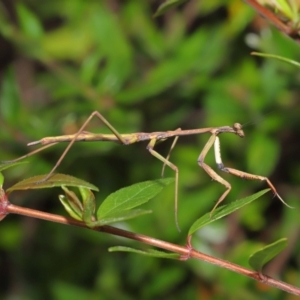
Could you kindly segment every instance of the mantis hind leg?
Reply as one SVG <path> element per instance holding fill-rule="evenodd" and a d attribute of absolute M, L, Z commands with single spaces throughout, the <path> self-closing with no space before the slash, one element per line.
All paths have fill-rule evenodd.
<path fill-rule="evenodd" d="M 60 164 L 67 153 L 75 142 L 80 133 L 82 133 L 84 130 L 94 117 L 96 117 L 102 121 L 113 133 L 118 139 L 119 139 L 120 143 L 124 144 L 126 143 L 124 139 L 120 133 L 97 111 L 94 111 L 86 120 L 83 124 L 65 149 L 61 156 L 52 169 L 48 174 L 43 181 L 44 181 L 48 180 Z"/>

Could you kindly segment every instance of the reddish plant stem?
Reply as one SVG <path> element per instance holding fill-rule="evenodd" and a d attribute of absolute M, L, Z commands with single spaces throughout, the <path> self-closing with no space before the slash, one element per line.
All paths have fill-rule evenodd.
<path fill-rule="evenodd" d="M 183 259 L 194 258 L 222 267 L 242 275 L 250 277 L 267 285 L 272 286 L 292 294 L 300 296 L 300 289 L 296 287 L 251 270 L 224 260 L 210 256 L 192 249 L 190 241 L 191 237 L 188 237 L 189 246 L 181 246 L 160 240 L 140 234 L 134 233 L 106 225 L 99 227 L 91 228 L 87 226 L 83 222 L 73 219 L 57 215 L 18 206 L 9 203 L 6 207 L 6 214 L 11 213 L 27 216 L 63 224 L 76 226 L 107 233 L 127 238 L 170 251 L 180 254 Z"/>
<path fill-rule="evenodd" d="M 7 207 L 9 204 L 9 202 L 4 190 L 0 187 L 0 221 L 4 219 L 8 213 L 7 211 Z"/>

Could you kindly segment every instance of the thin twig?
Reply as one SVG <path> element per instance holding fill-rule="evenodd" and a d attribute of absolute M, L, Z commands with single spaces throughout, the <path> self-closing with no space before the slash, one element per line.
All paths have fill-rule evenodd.
<path fill-rule="evenodd" d="M 72 225 L 110 234 L 134 240 L 153 246 L 179 254 L 186 259 L 193 258 L 207 262 L 221 267 L 251 278 L 267 285 L 272 286 L 295 295 L 300 296 L 300 289 L 296 287 L 257 272 L 221 259 L 210 256 L 195 250 L 188 246 L 181 246 L 147 236 L 140 234 L 127 231 L 106 225 L 104 226 L 94 228 L 90 228 L 80 221 L 62 216 L 39 211 L 10 204 L 5 205 L 6 214 L 11 213 L 22 215 L 68 225 Z"/>

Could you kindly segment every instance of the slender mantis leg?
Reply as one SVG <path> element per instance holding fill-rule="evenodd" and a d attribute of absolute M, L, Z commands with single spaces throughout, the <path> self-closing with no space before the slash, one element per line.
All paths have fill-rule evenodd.
<path fill-rule="evenodd" d="M 113 133 L 117 138 L 120 142 L 122 144 L 127 144 L 123 137 L 119 133 L 101 114 L 97 111 L 94 111 L 87 119 L 78 131 L 74 136 L 74 137 L 70 142 L 64 151 L 61 156 L 52 169 L 48 174 L 43 181 L 45 181 L 49 179 L 56 169 L 60 164 L 69 150 L 76 141 L 76 138 L 83 132 L 86 127 L 90 122 L 94 116 L 98 117 Z"/>
<path fill-rule="evenodd" d="M 274 186 L 268 178 L 263 176 L 258 175 L 249 173 L 235 169 L 231 168 L 225 167 L 222 161 L 221 156 L 220 145 L 220 141 L 218 136 L 216 136 L 214 142 L 215 158 L 217 165 L 220 170 L 238 177 L 249 180 L 255 180 L 266 181 L 270 188 L 274 194 L 281 202 L 290 208 L 294 208 L 290 206 L 280 197 L 280 196 Z M 221 197 L 216 204 L 213 209 L 213 211 L 224 198 Z M 230 189 L 231 187 L 229 183 Z"/>
<path fill-rule="evenodd" d="M 209 166 L 204 162 L 205 157 L 214 143 L 215 157 L 216 163 L 219 169 L 230 174 L 243 178 L 250 180 L 257 180 L 266 181 L 269 186 L 273 192 L 275 197 L 276 195 L 282 203 L 291 208 L 284 200 L 280 197 L 275 188 L 268 178 L 263 176 L 248 173 L 234 169 L 225 167 L 222 162 L 220 148 L 220 141 L 217 133 L 212 133 L 212 135 L 204 147 L 202 151 L 199 156 L 198 161 L 199 166 L 203 168 L 210 177 L 214 180 L 220 183 L 226 187 L 226 191 L 223 193 L 214 206 L 210 213 L 211 216 L 220 203 L 223 201 L 230 191 L 231 187 L 230 183 L 225 180 L 220 176 Z"/>

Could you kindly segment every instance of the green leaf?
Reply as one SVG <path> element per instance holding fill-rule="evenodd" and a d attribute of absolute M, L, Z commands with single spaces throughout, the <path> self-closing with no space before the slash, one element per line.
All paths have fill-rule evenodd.
<path fill-rule="evenodd" d="M 0 171 L 2 171 L 9 168 L 14 167 L 14 166 L 26 163 L 29 163 L 26 161 L 22 161 L 12 162 L 6 161 L 8 162 L 1 161 L 0 164 L 1 162 L 0 167 Z"/>
<path fill-rule="evenodd" d="M 87 224 L 88 226 L 93 227 L 101 226 L 113 223 L 120 222 L 134 218 L 138 217 L 143 215 L 152 213 L 152 211 L 151 210 L 133 209 L 132 210 L 126 211 L 121 211 L 117 213 L 113 214 L 108 217 L 101 219 L 95 222 L 91 222 Z"/>
<path fill-rule="evenodd" d="M 69 190 L 66 186 L 62 186 L 62 189 L 65 191 L 65 195 L 59 195 L 59 199 L 70 216 L 77 220 L 81 220 L 87 223 L 91 223 L 94 219 L 95 205 L 95 198 L 92 192 L 88 189 L 79 187 L 80 192 L 82 199 L 82 204 L 74 192 Z"/>
<path fill-rule="evenodd" d="M 41 38 L 43 35 L 43 29 L 41 24 L 38 18 L 25 6 L 22 3 L 18 2 L 16 6 L 17 10 L 17 13 L 19 21 L 20 26 L 23 32 L 28 38 L 35 39 Z"/>
<path fill-rule="evenodd" d="M 262 57 L 273 58 L 286 62 L 295 66 L 299 68 L 300 68 L 300 63 L 296 61 L 280 56 L 271 54 L 262 53 L 256 52 L 252 52 L 251 55 L 261 56 Z"/>
<path fill-rule="evenodd" d="M 97 212 L 97 220 L 99 220 L 123 211 L 128 210 L 137 206 L 141 205 L 145 203 L 158 194 L 163 188 L 175 180 L 172 178 L 167 178 L 151 181 L 147 181 L 135 184 L 128 187 L 123 188 L 109 195 L 104 201 L 99 208 Z"/>
<path fill-rule="evenodd" d="M 261 273 L 263 266 L 271 260 L 287 247 L 287 238 L 282 238 L 275 242 L 264 247 L 258 251 L 252 254 L 249 259 L 249 263 L 252 268 L 257 271 Z"/>
<path fill-rule="evenodd" d="M 67 198 L 70 204 L 74 210 L 75 212 L 76 210 L 77 214 L 81 216 L 82 215 L 83 207 L 82 203 L 81 202 L 78 198 L 76 194 L 72 191 L 71 191 L 65 186 L 61 186 L 61 187 L 64 191 Z"/>
<path fill-rule="evenodd" d="M 95 220 L 94 215 L 96 207 L 95 197 L 91 190 L 84 188 L 79 188 L 83 201 L 82 199 L 83 205 L 83 211 L 82 218 L 84 222 L 88 222 L 87 223 L 92 221 Z"/>
<path fill-rule="evenodd" d="M 177 259 L 181 258 L 180 257 L 180 255 L 175 253 L 167 253 L 165 252 L 152 249 L 148 249 L 147 251 L 144 251 L 128 247 L 120 246 L 114 246 L 116 247 L 111 247 L 109 248 L 109 252 L 120 252 L 120 251 L 124 252 L 128 252 L 135 253 L 147 256 L 158 258 Z"/>
<path fill-rule="evenodd" d="M 47 175 L 40 175 L 29 178 L 28 178 L 17 183 L 8 189 L 7 190 L 8 194 L 9 193 L 16 190 L 38 189 L 45 188 L 50 188 L 64 186 L 62 185 L 68 186 L 83 187 L 88 188 L 92 190 L 98 191 L 97 187 L 85 181 L 69 175 L 61 174 L 53 174 L 47 181 L 43 181 Z"/>
<path fill-rule="evenodd" d="M 231 203 L 227 205 L 222 206 L 216 209 L 211 217 L 210 213 L 207 213 L 193 223 L 189 230 L 188 235 L 191 235 L 200 228 L 213 222 L 233 212 L 250 203 L 269 191 L 270 191 L 270 189 L 266 189 L 252 195 L 242 199 L 240 199 Z"/>
<path fill-rule="evenodd" d="M 168 0 L 166 1 L 160 5 L 154 15 L 154 17 L 157 17 L 163 14 L 167 11 L 189 0 Z"/>
<path fill-rule="evenodd" d="M 62 204 L 69 215 L 73 218 L 77 220 L 82 220 L 82 214 L 80 213 L 76 210 L 74 208 L 71 204 L 68 197 L 64 195 L 59 195 L 59 199 Z"/>
<path fill-rule="evenodd" d="M 66 195 L 59 195 L 59 199 L 63 205 L 69 215 L 74 218 L 78 220 L 82 220 L 83 205 L 74 192 L 69 190 L 67 187 L 64 186 L 60 187 L 64 190 L 65 194 Z"/>

